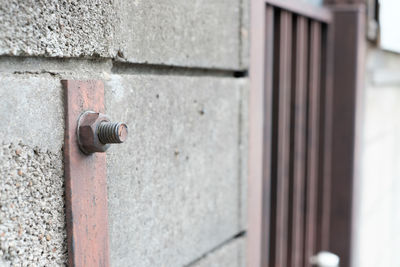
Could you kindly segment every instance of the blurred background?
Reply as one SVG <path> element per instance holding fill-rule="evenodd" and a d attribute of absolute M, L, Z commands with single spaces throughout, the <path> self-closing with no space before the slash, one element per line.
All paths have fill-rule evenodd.
<path fill-rule="evenodd" d="M 356 266 L 400 266 L 400 260 L 398 249 L 400 245 L 400 232 L 398 228 L 400 224 L 400 182 L 400 132 L 398 116 L 400 112 L 400 32 L 398 28 L 400 21 L 398 14 L 400 7 L 400 2 L 393 0 L 368 1 L 368 37 L 369 41 L 367 46 L 365 66 L 365 80 L 362 119 L 361 151 L 359 177 L 360 186 L 358 190 L 357 199 L 359 207 L 357 214 L 355 253 L 356 257 Z"/>

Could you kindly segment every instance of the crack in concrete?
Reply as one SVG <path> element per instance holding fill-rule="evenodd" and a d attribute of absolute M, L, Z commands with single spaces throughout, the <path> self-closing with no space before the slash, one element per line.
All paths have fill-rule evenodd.
<path fill-rule="evenodd" d="M 246 236 L 246 231 L 244 230 L 237 233 L 237 234 L 219 244 L 213 248 L 202 254 L 201 256 L 185 265 L 184 266 L 184 267 L 188 267 L 192 266 L 200 261 L 206 257 L 210 254 L 215 252 L 237 239 L 241 238 Z"/>

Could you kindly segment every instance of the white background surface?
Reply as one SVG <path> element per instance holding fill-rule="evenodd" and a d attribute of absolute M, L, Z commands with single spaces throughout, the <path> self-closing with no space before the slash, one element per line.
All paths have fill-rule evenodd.
<path fill-rule="evenodd" d="M 380 19 L 381 41 L 381 47 L 386 50 L 400 53 L 400 28 L 399 30 L 400 24 L 400 0 L 380 0 Z"/>

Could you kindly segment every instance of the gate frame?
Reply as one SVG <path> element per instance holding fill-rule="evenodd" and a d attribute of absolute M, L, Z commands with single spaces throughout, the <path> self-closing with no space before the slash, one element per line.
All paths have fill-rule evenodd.
<path fill-rule="evenodd" d="M 269 257 L 270 189 L 270 179 L 269 166 L 263 166 L 263 162 L 269 162 L 271 156 L 264 151 L 271 151 L 271 122 L 264 119 L 271 114 L 271 105 L 268 105 L 266 97 L 267 90 L 265 86 L 271 77 L 271 73 L 266 73 L 267 63 L 267 58 L 272 55 L 272 35 L 269 39 L 267 34 L 272 32 L 266 19 L 267 5 L 269 5 L 303 15 L 309 18 L 330 23 L 328 60 L 326 82 L 327 92 L 333 100 L 327 102 L 325 128 L 326 135 L 324 142 L 326 157 L 324 161 L 324 174 L 331 177 L 328 187 L 325 187 L 328 199 L 329 217 L 328 229 L 324 232 L 328 237 L 327 249 L 341 257 L 341 266 L 346 267 L 352 264 L 351 252 L 354 246 L 352 242 L 356 217 L 355 212 L 358 206 L 357 199 L 359 140 L 360 127 L 361 91 L 363 83 L 363 68 L 365 45 L 365 7 L 360 0 L 350 0 L 344 3 L 338 0 L 326 0 L 331 6 L 319 7 L 309 4 L 290 1 L 270 0 L 251 0 L 251 28 L 249 122 L 248 194 L 247 266 L 253 267 L 268 266 Z M 347 38 L 350 31 L 354 34 L 354 39 Z M 346 20 L 341 21 L 344 15 Z"/>

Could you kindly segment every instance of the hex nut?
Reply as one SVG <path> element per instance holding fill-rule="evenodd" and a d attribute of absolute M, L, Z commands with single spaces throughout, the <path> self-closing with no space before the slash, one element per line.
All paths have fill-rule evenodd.
<path fill-rule="evenodd" d="M 98 137 L 97 130 L 98 125 L 102 122 L 108 122 L 111 120 L 107 116 L 101 113 L 97 113 L 92 111 L 87 111 L 80 115 L 78 122 L 77 133 L 79 146 L 82 152 L 86 154 L 90 154 L 96 152 L 105 152 L 110 146 L 109 144 L 105 144 L 101 143 Z"/>

